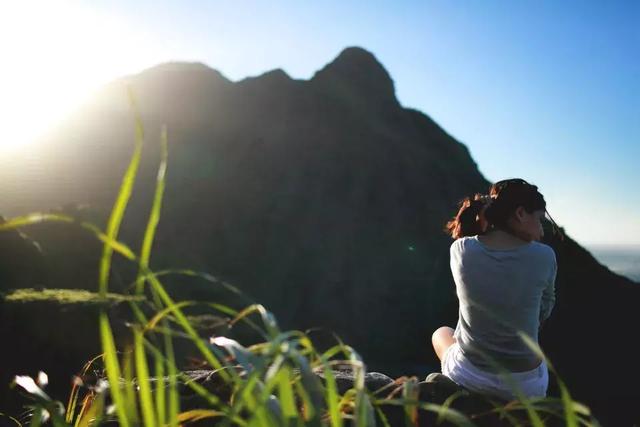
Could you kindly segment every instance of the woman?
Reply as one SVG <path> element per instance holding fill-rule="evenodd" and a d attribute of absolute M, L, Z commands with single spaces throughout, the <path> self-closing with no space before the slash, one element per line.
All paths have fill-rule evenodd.
<path fill-rule="evenodd" d="M 548 371 L 545 362 L 524 341 L 521 334 L 525 334 L 537 343 L 540 324 L 550 316 L 555 300 L 554 284 L 557 270 L 555 254 L 551 247 L 538 242 L 543 236 L 542 222 L 546 212 L 546 202 L 535 186 L 520 179 L 509 179 L 492 185 L 488 196 L 477 195 L 462 201 L 459 212 L 447 225 L 447 230 L 455 239 L 450 249 L 450 262 L 459 301 L 459 317 L 456 329 L 441 327 L 432 335 L 432 344 L 442 364 L 442 373 L 467 389 L 492 395 L 509 400 L 521 393 L 526 397 L 546 396 L 548 384 Z M 555 231 L 557 227 L 551 218 Z"/>

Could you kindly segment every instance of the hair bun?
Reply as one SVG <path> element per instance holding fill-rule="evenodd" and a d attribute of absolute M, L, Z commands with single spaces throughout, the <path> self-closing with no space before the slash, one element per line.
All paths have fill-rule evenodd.
<path fill-rule="evenodd" d="M 488 196 L 477 193 L 472 196 L 469 196 L 460 201 L 458 214 L 446 224 L 445 231 L 454 238 L 458 238 L 471 235 L 482 234 L 484 231 L 483 225 L 486 223 L 483 219 L 483 212 L 487 204 Z"/>

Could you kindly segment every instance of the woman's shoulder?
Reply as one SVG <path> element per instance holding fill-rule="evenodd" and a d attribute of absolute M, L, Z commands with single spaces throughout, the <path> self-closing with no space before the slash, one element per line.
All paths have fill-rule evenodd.
<path fill-rule="evenodd" d="M 551 262 L 556 262 L 556 255 L 554 249 L 550 246 L 544 243 L 540 242 L 534 241 L 531 246 L 532 250 L 537 253 L 542 257 Z"/>
<path fill-rule="evenodd" d="M 454 240 L 451 244 L 450 248 L 457 248 L 465 244 L 463 243 L 472 237 L 469 236 L 464 236 L 466 237 L 461 237 Z"/>
<path fill-rule="evenodd" d="M 556 262 L 556 256 L 553 248 L 546 244 L 536 241 L 532 241 L 517 247 L 505 249 L 500 249 L 492 248 L 481 242 L 477 235 L 472 236 L 467 236 L 459 238 L 453 241 L 450 247 L 450 252 L 460 254 L 478 251 L 480 252 L 485 251 L 490 252 L 495 255 L 498 254 L 512 254 L 516 253 L 527 254 L 532 254 L 549 262 Z"/>
<path fill-rule="evenodd" d="M 478 244 L 477 236 L 465 236 L 457 239 L 453 241 L 450 247 L 450 252 L 463 252 Z"/>

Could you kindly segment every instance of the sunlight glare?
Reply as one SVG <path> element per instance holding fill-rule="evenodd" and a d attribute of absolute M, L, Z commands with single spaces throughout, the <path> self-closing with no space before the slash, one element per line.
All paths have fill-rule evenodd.
<path fill-rule="evenodd" d="M 138 71 L 153 62 L 152 58 L 157 55 L 149 36 L 139 31 L 133 32 L 123 19 L 73 1 L 43 2 L 22 1 L 18 2 L 5 2 L 0 5 L 0 63 L 3 73 L 0 83 L 0 117 L 4 118 L 0 137 L 0 153 L 22 148 L 36 141 L 38 136 L 57 123 L 101 85 L 119 76 Z"/>

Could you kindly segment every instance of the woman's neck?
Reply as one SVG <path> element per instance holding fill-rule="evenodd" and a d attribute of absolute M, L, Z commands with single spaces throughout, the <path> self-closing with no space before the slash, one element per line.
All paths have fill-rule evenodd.
<path fill-rule="evenodd" d="M 477 237 L 481 242 L 492 249 L 510 249 L 522 246 L 531 242 L 518 237 L 510 233 L 500 229 L 493 229 Z"/>

